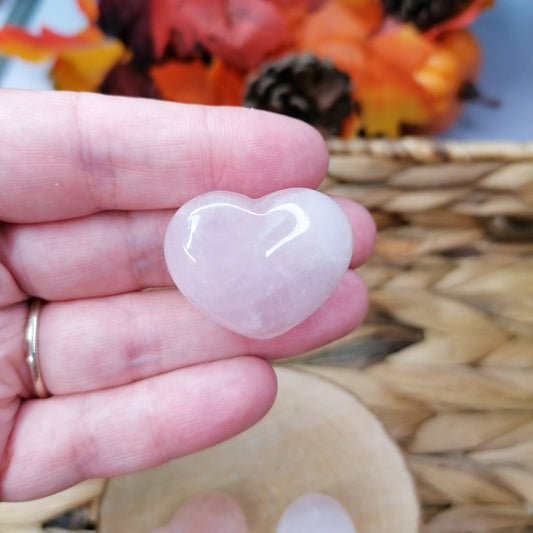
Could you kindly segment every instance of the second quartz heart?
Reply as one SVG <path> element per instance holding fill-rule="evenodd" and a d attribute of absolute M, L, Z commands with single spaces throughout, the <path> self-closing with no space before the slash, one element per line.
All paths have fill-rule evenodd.
<path fill-rule="evenodd" d="M 165 257 L 170 274 L 181 292 L 191 303 L 220 325 L 246 336 L 256 338 L 269 338 L 282 334 L 300 323 L 321 306 L 335 289 L 349 265 L 352 252 L 352 230 L 347 218 L 339 206 L 326 195 L 310 189 L 285 189 L 255 200 L 233 192 L 215 191 L 201 195 L 184 204 L 170 221 L 165 238 Z"/>

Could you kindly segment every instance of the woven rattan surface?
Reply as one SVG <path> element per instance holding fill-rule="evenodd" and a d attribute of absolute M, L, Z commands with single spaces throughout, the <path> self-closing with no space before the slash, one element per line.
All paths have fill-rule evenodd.
<path fill-rule="evenodd" d="M 331 142 L 330 178 L 322 185 L 327 192 L 352 197 L 372 210 L 379 228 L 376 251 L 370 262 L 359 270 L 370 287 L 371 306 L 365 324 L 355 333 L 329 347 L 306 356 L 301 362 L 354 392 L 377 415 L 405 453 L 405 457 L 417 483 L 424 514 L 423 533 L 452 533 L 482 531 L 533 532 L 533 144 L 436 144 L 423 140 L 405 139 L 395 143 L 384 141 Z"/>
<path fill-rule="evenodd" d="M 362 328 L 330 346 L 282 364 L 302 365 L 352 391 L 374 412 L 401 448 L 417 485 L 423 512 L 423 533 L 511 532 L 533 532 L 533 144 L 456 143 L 437 144 L 426 140 L 406 139 L 399 141 L 330 141 L 331 163 L 328 177 L 321 186 L 324 191 L 353 198 L 371 209 L 379 230 L 375 254 L 360 271 L 370 288 L 370 310 Z"/>

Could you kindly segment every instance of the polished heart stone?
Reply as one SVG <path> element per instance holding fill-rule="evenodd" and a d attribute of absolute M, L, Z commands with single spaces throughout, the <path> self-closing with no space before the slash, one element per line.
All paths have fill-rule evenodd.
<path fill-rule="evenodd" d="M 352 521 L 349 515 L 339 501 L 325 494 L 317 493 L 309 493 L 301 496 L 291 503 L 287 509 L 283 513 L 277 526 L 276 533 L 357 533 Z"/>
<path fill-rule="evenodd" d="M 252 199 L 237 193 L 218 191 L 203 194 L 189 201 L 179 209 L 169 224 L 165 238 L 165 259 L 172 278 L 183 295 L 195 306 L 220 325 L 246 336 L 256 338 L 271 338 L 286 332 L 311 315 L 333 292 L 348 267 L 352 251 L 352 231 L 346 216 L 339 206 L 328 196 L 310 189 L 298 188 L 278 191 L 258 199 Z"/>

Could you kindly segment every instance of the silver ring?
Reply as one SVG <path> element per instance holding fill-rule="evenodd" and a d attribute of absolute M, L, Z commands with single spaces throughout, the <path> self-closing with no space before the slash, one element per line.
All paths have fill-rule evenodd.
<path fill-rule="evenodd" d="M 39 398 L 47 398 L 49 394 L 45 386 L 41 374 L 38 353 L 38 323 L 43 299 L 37 298 L 32 298 L 30 305 L 28 319 L 26 327 L 26 340 L 28 347 L 28 353 L 26 359 L 30 372 L 36 395 Z"/>

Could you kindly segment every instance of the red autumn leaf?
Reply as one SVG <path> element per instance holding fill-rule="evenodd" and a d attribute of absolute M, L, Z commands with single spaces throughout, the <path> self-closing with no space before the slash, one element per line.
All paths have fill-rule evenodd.
<path fill-rule="evenodd" d="M 178 58 L 198 57 L 203 50 L 236 68 L 246 70 L 256 68 L 263 59 L 287 46 L 291 40 L 283 14 L 274 4 L 261 0 L 198 0 L 194 1 L 172 0 L 152 0 L 150 14 L 152 34 L 156 58 L 162 58 L 166 51 L 170 48 Z"/>

